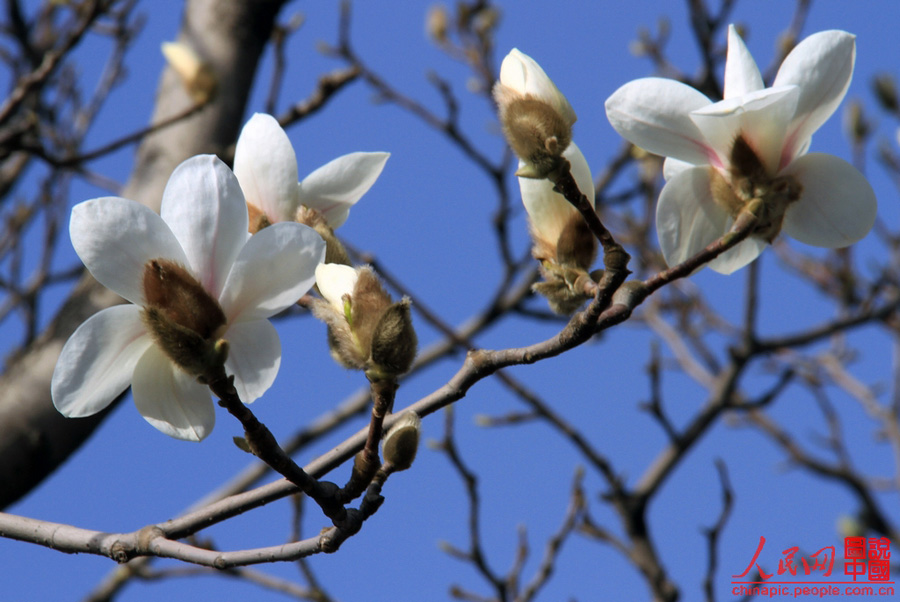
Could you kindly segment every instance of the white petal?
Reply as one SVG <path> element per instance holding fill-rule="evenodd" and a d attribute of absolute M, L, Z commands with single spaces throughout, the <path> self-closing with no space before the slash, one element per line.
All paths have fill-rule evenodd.
<path fill-rule="evenodd" d="M 256 113 L 243 128 L 236 145 L 234 161 L 234 172 L 239 181 L 247 202 L 262 210 L 272 222 L 293 221 L 298 205 L 297 191 L 298 173 L 296 154 L 288 137 L 275 118 L 266 114 Z"/>
<path fill-rule="evenodd" d="M 300 224 L 283 222 L 267 227 L 251 237 L 236 259 L 219 301 L 230 323 L 270 317 L 293 304 L 311 288 L 315 281 L 315 267 L 324 260 L 325 243 L 313 229 Z"/>
<path fill-rule="evenodd" d="M 72 243 L 79 256 L 93 276 L 103 285 L 136 304 L 143 304 L 143 292 L 142 285 L 144 266 L 149 260 L 162 257 L 185 263 L 186 257 L 176 237 L 158 214 L 147 207 L 134 201 L 113 197 L 104 197 L 83 202 L 73 207 L 69 229 Z"/>
<path fill-rule="evenodd" d="M 853 166 L 840 158 L 820 153 L 811 153 L 796 160 L 784 172 L 795 176 L 803 186 L 802 197 L 787 208 L 783 228 L 784 232 L 797 240 L 814 246 L 831 248 L 844 247 L 856 242 L 865 236 L 873 226 L 877 210 L 875 193 L 866 178 Z"/>
<path fill-rule="evenodd" d="M 531 224 L 538 236 L 552 245 L 556 244 L 563 229 L 573 215 L 579 211 L 560 194 L 553 191 L 553 184 L 547 179 L 540 180 L 520 177 L 519 182 L 522 199 Z M 572 143 L 562 154 L 570 161 L 572 173 L 581 192 L 587 196 L 593 207 L 594 203 L 594 185 L 590 169 L 578 146 Z"/>
<path fill-rule="evenodd" d="M 707 267 L 719 273 L 728 275 L 754 261 L 768 245 L 764 240 L 758 238 L 750 237 L 740 242 L 734 247 L 718 256 L 707 264 Z M 729 220 L 729 229 L 732 223 Z"/>
<path fill-rule="evenodd" d="M 185 251 L 188 259 L 188 264 L 206 290 L 214 296 L 218 296 L 235 258 L 248 237 L 248 212 L 238 182 L 231 170 L 214 155 L 201 155 L 190 158 L 178 166 L 170 178 L 163 195 L 160 215 L 172 229 Z"/>
<path fill-rule="evenodd" d="M 316 278 L 316 284 L 322 297 L 327 301 L 339 312 L 343 315 L 344 309 L 343 296 L 352 294 L 358 279 L 358 271 L 353 267 L 341 264 L 329 264 L 321 263 L 316 268 L 315 274 Z"/>
<path fill-rule="evenodd" d="M 627 83 L 610 96 L 605 105 L 609 121 L 619 134 L 636 145 L 654 154 L 673 157 L 697 165 L 710 163 L 715 152 L 708 147 L 701 132 L 689 117 L 690 112 L 711 104 L 708 98 L 694 88 L 673 80 L 660 78 L 644 78 Z"/>
<path fill-rule="evenodd" d="M 177 439 L 193 441 L 200 441 L 210 433 L 215 423 L 215 413 L 209 390 L 183 371 L 175 367 L 160 349 L 154 345 L 148 348 L 135 366 L 132 387 L 133 398 L 140 414 L 153 426 L 162 432 Z"/>
<path fill-rule="evenodd" d="M 230 343 L 229 353 L 225 365 L 226 371 L 235 376 L 234 384 L 240 398 L 245 403 L 251 403 L 261 396 L 273 383 L 279 369 L 281 357 L 281 346 L 276 330 L 268 320 L 256 320 L 237 324 L 230 327 L 224 336 Z"/>
<path fill-rule="evenodd" d="M 569 102 L 537 62 L 529 56 L 514 48 L 504 59 L 501 65 L 500 76 L 500 82 L 521 94 L 528 94 L 543 100 L 553 106 L 556 110 L 569 125 L 573 124 L 577 119 L 576 115 Z"/>
<path fill-rule="evenodd" d="M 734 26 L 729 24 L 728 33 L 728 46 L 725 70 L 723 95 L 725 99 L 742 96 L 765 88 L 758 66 Z"/>
<path fill-rule="evenodd" d="M 855 36 L 843 31 L 833 30 L 816 33 L 806 38 L 795 47 L 784 60 L 772 85 L 798 85 L 801 90 L 796 116 L 791 126 L 789 144 L 790 156 L 781 164 L 785 165 L 796 155 L 796 151 L 834 112 L 842 100 L 850 84 L 854 68 L 855 56 Z"/>
<path fill-rule="evenodd" d="M 694 165 L 680 160 L 669 157 L 665 159 L 663 166 L 663 178 L 667 181 L 673 178 L 682 171 L 695 167 Z"/>
<path fill-rule="evenodd" d="M 339 157 L 319 168 L 310 174 L 296 187 L 298 191 L 299 204 L 315 209 L 322 213 L 330 227 L 337 228 L 345 222 L 352 206 L 370 189 L 381 173 L 390 154 L 385 152 L 356 152 Z"/>
<path fill-rule="evenodd" d="M 787 126 L 795 112 L 799 89 L 793 85 L 777 88 L 767 88 L 744 96 L 721 101 L 692 112 L 690 117 L 702 132 L 709 145 L 716 150 L 723 159 L 730 160 L 732 145 L 740 132 L 773 175 L 778 171 Z"/>
<path fill-rule="evenodd" d="M 106 407 L 130 385 L 136 363 L 152 342 L 144 327 L 140 317 L 140 308 L 134 305 L 118 305 L 103 310 L 92 316 L 77 329 L 66 343 L 57 362 L 51 382 L 51 392 L 54 405 L 66 417 L 80 417 L 93 415 Z"/>
<path fill-rule="evenodd" d="M 709 168 L 703 167 L 683 171 L 664 185 L 657 207 L 656 220 L 661 249 L 669 266 L 674 266 L 688 259 L 727 233 L 733 222 L 729 214 L 713 200 L 710 190 Z M 752 261 L 766 245 L 755 239 L 750 239 L 721 255 L 708 265 L 721 273 L 730 273 Z"/>

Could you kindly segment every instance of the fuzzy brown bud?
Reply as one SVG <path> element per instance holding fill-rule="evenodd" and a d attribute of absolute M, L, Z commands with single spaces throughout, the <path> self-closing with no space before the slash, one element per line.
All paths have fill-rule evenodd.
<path fill-rule="evenodd" d="M 405 470 L 411 467 L 416 456 L 421 432 L 421 421 L 418 415 L 412 411 L 407 411 L 402 414 L 394 425 L 385 436 L 383 444 L 383 455 L 386 462 L 391 464 L 395 471 Z"/>
<path fill-rule="evenodd" d="M 222 365 L 227 357 L 228 344 L 219 338 L 226 328 L 226 318 L 219 304 L 183 266 L 166 259 L 154 259 L 145 264 L 142 282 L 145 302 L 142 319 L 153 339 L 173 362 L 191 375 L 203 375 L 216 366 Z"/>

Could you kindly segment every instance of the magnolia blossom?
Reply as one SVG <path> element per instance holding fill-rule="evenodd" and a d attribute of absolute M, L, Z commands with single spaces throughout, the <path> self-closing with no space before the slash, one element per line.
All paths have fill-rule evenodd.
<path fill-rule="evenodd" d="M 346 222 L 351 207 L 365 194 L 378 178 L 390 154 L 385 152 L 356 152 L 339 157 L 319 168 L 298 183 L 298 172 L 296 155 L 287 135 L 274 118 L 266 114 L 257 113 L 245 125 L 237 142 L 234 161 L 234 170 L 251 210 L 265 215 L 270 223 L 295 220 L 297 211 L 302 205 L 322 213 L 332 230 Z"/>
<path fill-rule="evenodd" d="M 715 103 L 693 88 L 672 80 L 656 78 L 639 79 L 622 86 L 606 102 L 607 115 L 614 128 L 627 139 L 650 152 L 668 157 L 663 171 L 667 181 L 659 200 L 656 219 L 661 248 L 669 265 L 680 263 L 729 231 L 735 217 L 755 198 L 762 201 L 759 225 L 751 237 L 709 263 L 711 269 L 728 274 L 752 261 L 781 230 L 803 243 L 823 247 L 843 247 L 858 241 L 873 227 L 876 210 L 875 194 L 863 175 L 843 159 L 820 153 L 807 153 L 813 133 L 828 119 L 842 101 L 852 78 L 855 56 L 855 36 L 843 31 L 825 31 L 810 36 L 796 46 L 784 60 L 771 87 L 765 88 L 759 69 L 733 25 L 729 29 L 723 100 Z"/>
<path fill-rule="evenodd" d="M 82 324 L 64 346 L 52 379 L 52 399 L 58 411 L 71 418 L 99 413 L 130 385 L 135 403 L 143 417 L 159 430 L 175 438 L 199 441 L 209 434 L 216 419 L 208 389 L 172 357 L 151 317 L 159 313 L 169 316 L 169 327 L 214 341 L 225 339 L 229 347 L 224 366 L 243 402 L 252 402 L 270 387 L 279 369 L 281 352 L 278 335 L 267 319 L 294 303 L 313 286 L 315 268 L 324 258 L 324 242 L 311 228 L 295 223 L 277 224 L 251 237 L 248 233 L 248 212 L 239 184 L 230 170 L 214 156 L 198 156 L 185 161 L 174 171 L 163 194 L 160 215 L 134 201 L 113 197 L 97 198 L 74 206 L 69 231 L 75 250 L 95 279 L 132 303 L 104 309 Z M 155 271 L 164 270 L 176 278 L 154 283 Z"/>
<path fill-rule="evenodd" d="M 499 82 L 505 89 L 504 94 L 512 94 L 519 97 L 529 97 L 540 100 L 554 108 L 570 127 L 577 119 L 575 112 L 566 98 L 536 61 L 529 56 L 514 48 L 508 54 L 501 63 Z"/>

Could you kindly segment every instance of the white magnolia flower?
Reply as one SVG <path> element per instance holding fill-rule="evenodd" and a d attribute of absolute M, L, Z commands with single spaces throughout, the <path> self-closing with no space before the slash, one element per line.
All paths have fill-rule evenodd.
<path fill-rule="evenodd" d="M 519 177 L 520 192 L 534 236 L 553 248 L 557 246 L 560 236 L 573 219 L 583 220 L 579 211 L 560 194 L 553 190 L 553 183 L 545 179 L 539 180 L 531 178 Z M 571 172 L 580 190 L 588 199 L 593 207 L 595 201 L 594 186 L 591 172 L 586 159 L 573 141 L 562 154 L 571 164 Z M 520 166 L 525 163 L 520 160 Z"/>
<path fill-rule="evenodd" d="M 346 222 L 351 207 L 369 190 L 379 176 L 390 154 L 385 152 L 355 152 L 337 158 L 317 169 L 298 183 L 298 171 L 296 155 L 287 135 L 275 119 L 271 115 L 256 113 L 244 126 L 237 142 L 234 161 L 234 170 L 247 201 L 267 217 L 269 222 L 294 221 L 297 210 L 303 206 L 319 211 L 333 230 Z"/>
<path fill-rule="evenodd" d="M 648 77 L 621 86 L 606 102 L 607 115 L 614 128 L 627 139 L 650 152 L 668 157 L 663 171 L 667 181 L 659 200 L 656 219 L 661 248 L 669 265 L 680 263 L 726 233 L 740 211 L 751 198 L 763 198 L 763 216 L 757 233 L 708 264 L 712 269 L 728 274 L 754 260 L 780 230 L 806 244 L 823 247 L 844 247 L 861 239 L 872 227 L 877 209 L 874 192 L 862 174 L 844 160 L 822 153 L 807 153 L 812 134 L 829 118 L 843 99 L 851 80 L 855 58 L 855 36 L 839 30 L 816 33 L 798 44 L 784 60 L 771 87 L 765 89 L 759 69 L 734 27 L 730 26 L 724 84 L 724 100 L 714 103 L 694 88 L 672 80 Z"/>
<path fill-rule="evenodd" d="M 199 441 L 211 432 L 216 417 L 208 389 L 176 363 L 159 342 L 159 330 L 151 332 L 151 311 L 167 312 L 168 320 L 213 341 L 223 337 L 230 345 L 225 365 L 243 402 L 252 402 L 270 387 L 279 369 L 281 350 L 277 333 L 267 319 L 294 303 L 313 285 L 315 268 L 324 258 L 324 242 L 312 229 L 295 223 L 277 224 L 249 237 L 247 207 L 236 178 L 222 162 L 210 155 L 191 158 L 174 170 L 163 195 L 160 215 L 137 202 L 115 197 L 96 198 L 74 206 L 69 230 L 75 250 L 95 279 L 132 303 L 105 309 L 83 323 L 64 346 L 52 379 L 52 400 L 59 411 L 69 417 L 89 416 L 102 410 L 130 385 L 137 410 L 157 429 L 176 438 Z M 189 296 L 187 307 L 206 307 L 214 315 L 186 316 L 169 296 Z M 171 288 L 152 282 L 155 268 L 180 277 L 184 286 Z M 201 332 L 202 323 L 213 332 Z"/>

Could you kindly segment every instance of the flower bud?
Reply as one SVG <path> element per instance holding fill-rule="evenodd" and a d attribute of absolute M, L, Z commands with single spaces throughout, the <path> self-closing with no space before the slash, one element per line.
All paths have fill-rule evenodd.
<path fill-rule="evenodd" d="M 383 456 L 386 462 L 392 464 L 395 471 L 405 470 L 410 468 L 416 456 L 421 432 L 421 420 L 415 412 L 407 411 L 402 414 L 394 425 L 386 434 L 383 443 Z"/>
<path fill-rule="evenodd" d="M 434 5 L 428 11 L 426 19 L 426 33 L 436 44 L 441 45 L 447 42 L 447 38 L 449 29 L 449 16 L 446 7 L 442 5 Z"/>
<path fill-rule="evenodd" d="M 161 46 L 161 50 L 171 68 L 178 74 L 191 98 L 196 102 L 202 104 L 210 101 L 215 93 L 217 86 L 217 78 L 210 65 L 202 59 L 189 44 L 181 42 L 164 42 Z"/>
<path fill-rule="evenodd" d="M 412 325 L 407 298 L 394 304 L 370 267 L 354 268 L 346 265 L 325 263 L 316 268 L 317 285 L 323 299 L 314 301 L 312 308 L 313 314 L 327 324 L 330 350 L 336 361 L 346 367 L 371 372 L 374 377 L 396 376 L 408 371 L 416 354 L 417 339 Z"/>
<path fill-rule="evenodd" d="M 889 112 L 900 114 L 900 101 L 898 101 L 898 93 L 895 80 L 890 74 L 881 74 L 874 79 L 873 85 L 876 97 L 884 109 Z"/>
<path fill-rule="evenodd" d="M 571 142 L 571 128 L 577 118 L 571 106 L 543 70 L 534 60 L 514 48 L 505 58 L 501 66 L 500 77 L 493 91 L 505 137 L 516 155 L 525 163 L 517 173 L 522 177 L 544 178 L 558 167 L 558 159 Z"/>

